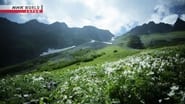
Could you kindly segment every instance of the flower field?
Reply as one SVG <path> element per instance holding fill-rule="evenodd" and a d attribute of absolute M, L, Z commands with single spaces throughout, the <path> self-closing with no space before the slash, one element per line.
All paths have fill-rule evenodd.
<path fill-rule="evenodd" d="M 161 104 L 184 104 L 185 102 L 185 45 L 181 45 L 177 46 L 163 48 L 152 50 L 146 50 L 134 55 L 112 62 L 106 62 L 103 64 L 98 64 L 93 66 L 89 66 L 81 67 L 74 69 L 58 70 L 50 71 L 38 72 L 27 74 L 18 75 L 11 77 L 9 76 L 0 80 L 0 104 L 22 104 L 20 103 L 29 104 Z"/>

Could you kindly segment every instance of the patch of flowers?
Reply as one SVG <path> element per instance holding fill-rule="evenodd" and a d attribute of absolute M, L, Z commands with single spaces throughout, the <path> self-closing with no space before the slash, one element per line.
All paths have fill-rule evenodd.
<path fill-rule="evenodd" d="M 42 97 L 47 98 L 51 92 L 51 90 L 55 89 L 57 86 L 57 82 L 54 80 L 53 79 L 51 75 L 47 73 L 43 72 L 42 74 L 33 74 L 17 75 L 13 77 L 9 77 L 1 79 L 0 82 L 0 103 L 3 104 L 18 104 L 23 103 L 28 104 L 32 103 L 36 104 L 40 102 Z"/>
<path fill-rule="evenodd" d="M 72 104 L 76 103 L 83 104 L 87 103 L 92 104 L 102 104 L 106 103 L 119 104 L 125 103 L 130 104 L 149 104 L 178 102 L 180 104 L 184 102 L 184 94 L 183 96 L 185 90 L 182 84 L 185 80 L 183 76 L 185 73 L 185 57 L 181 57 L 185 54 L 181 50 L 177 49 L 178 50 L 171 50 L 163 49 L 149 52 L 144 52 L 137 55 L 128 57 L 115 62 L 106 63 L 100 66 L 96 66 L 82 67 L 69 72 L 68 77 L 63 84 L 62 82 L 55 92 L 50 95 L 55 99 L 54 103 L 62 104 L 60 103 Z"/>
<path fill-rule="evenodd" d="M 52 72 L 46 73 L 44 72 L 36 74 L 31 74 L 23 75 L 2 79 L 0 81 L 0 100 L 5 102 L 16 97 L 16 99 L 22 99 L 21 101 L 17 100 L 18 102 L 37 101 L 46 103 L 61 104 L 160 104 L 158 103 L 167 104 L 184 104 L 185 100 L 185 76 L 185 47 L 183 46 L 176 47 L 166 48 L 148 51 L 135 55 L 113 62 L 106 63 L 102 65 L 82 67 L 76 69 L 62 70 L 57 70 Z"/>
<path fill-rule="evenodd" d="M 156 51 L 146 52 L 117 61 L 118 62 L 108 63 L 102 65 L 106 73 L 107 69 L 117 69 L 111 72 L 113 76 L 109 75 L 108 74 L 110 82 L 115 84 L 110 89 L 110 96 L 113 102 L 116 98 L 120 103 L 133 104 L 139 104 L 146 103 L 144 104 L 170 103 L 177 102 L 175 103 L 183 104 L 184 101 L 185 103 L 184 95 L 182 94 L 185 90 L 185 86 L 183 83 L 185 79 L 182 74 L 185 74 L 185 60 L 184 53 L 181 53 L 183 49 L 181 51 L 180 49 L 174 50 L 168 50 L 162 49 L 164 50 Z"/>

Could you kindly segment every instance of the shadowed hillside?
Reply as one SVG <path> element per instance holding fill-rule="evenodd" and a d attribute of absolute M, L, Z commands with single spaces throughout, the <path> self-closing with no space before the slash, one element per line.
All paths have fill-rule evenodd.
<path fill-rule="evenodd" d="M 110 41 L 113 35 L 107 30 L 102 30 L 95 27 L 90 26 L 86 26 L 82 28 L 70 28 L 64 23 L 55 22 L 55 23 L 49 25 L 47 24 L 40 23 L 36 20 L 32 20 L 27 22 L 23 24 L 19 24 L 15 23 L 3 18 L 0 18 L 0 45 L 1 49 L 0 60 L 0 67 L 1 67 L 18 63 L 22 62 L 26 60 L 31 59 L 38 56 L 49 48 L 58 49 L 67 47 L 75 45 L 78 45 L 89 42 L 92 40 L 103 41 Z"/>

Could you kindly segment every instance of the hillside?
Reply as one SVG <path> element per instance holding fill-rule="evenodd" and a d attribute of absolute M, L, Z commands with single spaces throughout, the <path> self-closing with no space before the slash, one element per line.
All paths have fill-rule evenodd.
<path fill-rule="evenodd" d="M 81 66 L 94 65 L 103 63 L 106 61 L 114 61 L 131 54 L 137 53 L 138 51 L 132 49 L 126 50 L 116 45 L 107 44 L 102 42 L 97 42 L 91 42 L 80 45 L 73 48 L 56 53 L 41 56 L 32 60 L 26 61 L 20 64 L 18 64 L 2 68 L 0 68 L 0 77 L 3 77 L 7 75 L 16 75 L 16 74 L 33 72 L 42 71 L 49 71 L 66 68 L 75 68 Z"/>
<path fill-rule="evenodd" d="M 118 37 L 111 43 L 112 34 L 105 30 L 101 30 L 94 27 L 88 26 L 81 28 L 70 28 L 64 23 L 57 22 L 49 25 L 43 24 L 35 20 L 30 21 L 24 24 L 17 24 L 4 19 L 0 20 L 0 22 L 7 25 L 0 25 L 4 34 L 1 37 L 3 50 L 1 56 L 5 61 L 10 63 L 14 61 L 19 62 L 18 55 L 21 55 L 20 59 L 25 62 L 0 68 L 0 104 L 18 104 L 22 103 L 29 104 L 91 104 L 148 104 L 175 104 L 173 103 L 182 104 L 185 102 L 185 87 L 184 83 L 185 65 L 185 32 L 182 27 L 184 26 L 184 21 L 177 19 L 176 23 L 172 26 L 163 23 L 157 24 L 153 22 L 136 27 L 124 35 Z M 134 46 L 143 45 L 142 47 L 129 47 L 128 43 Z M 8 27 L 12 27 L 12 31 L 8 31 Z M 26 59 L 30 59 L 32 60 L 24 61 Z M 31 28 L 32 32 L 29 32 Z"/>
<path fill-rule="evenodd" d="M 155 33 L 164 33 L 172 31 L 172 28 L 174 28 L 170 25 L 163 23 L 156 24 L 153 22 L 149 22 L 148 24 L 144 24 L 140 26 L 137 26 L 129 31 L 127 34 L 134 35 L 148 34 Z"/>
<path fill-rule="evenodd" d="M 141 41 L 144 45 L 145 48 L 154 48 L 158 47 L 171 46 L 179 44 L 181 44 L 185 43 L 185 31 L 176 31 L 176 32 L 160 33 L 147 34 L 143 34 L 138 36 L 139 37 Z M 119 37 L 117 37 L 117 38 L 114 42 L 114 44 L 119 44 L 117 45 L 121 46 L 125 48 L 128 48 L 128 42 L 130 39 L 130 35 L 127 34 Z"/>
<path fill-rule="evenodd" d="M 83 104 L 87 103 L 92 104 L 116 104 L 144 104 L 142 103 L 151 104 L 157 104 L 161 103 L 166 104 L 172 103 L 183 104 L 184 101 L 185 89 L 183 82 L 185 81 L 184 77 L 185 71 L 185 56 L 185 46 L 182 45 L 175 46 L 162 48 L 151 50 L 146 50 L 133 52 L 137 50 L 131 50 L 134 54 L 128 51 L 118 47 L 110 46 L 103 49 L 99 50 L 99 52 L 107 52 L 104 54 L 108 56 L 102 56 L 89 62 L 94 62 L 97 64 L 85 64 L 87 65 L 79 64 L 78 66 L 71 68 L 64 68 L 52 71 L 35 72 L 3 78 L 0 81 L 0 103 L 3 104 L 34 103 L 35 104 L 39 103 L 60 104 L 67 103 L 71 104 L 75 103 L 79 103 Z M 106 62 L 107 58 L 112 54 L 112 55 L 109 59 L 116 58 L 110 62 Z M 101 58 L 105 59 L 103 63 L 99 63 L 101 59 Z M 113 54 L 118 54 L 119 58 L 115 55 Z M 117 52 L 115 50 L 116 48 Z"/>
<path fill-rule="evenodd" d="M 152 21 L 147 24 L 144 24 L 140 26 L 136 26 L 136 27 L 132 29 L 128 32 L 125 34 L 134 35 L 138 35 L 147 34 L 160 33 L 164 33 L 178 31 L 185 31 L 185 21 L 184 21 L 179 18 L 178 17 L 174 25 L 173 26 L 168 24 L 162 23 L 157 24 Z"/>
<path fill-rule="evenodd" d="M 0 91 L 0 104 L 185 104 L 185 0 L 88 0 L 0 0 Z"/>
<path fill-rule="evenodd" d="M 135 38 L 139 38 L 145 49 L 146 48 L 153 48 L 167 46 L 180 44 L 185 43 L 185 21 L 182 20 L 178 18 L 174 25 L 173 26 L 166 24 L 162 23 L 156 24 L 154 22 L 150 22 L 150 23 L 135 27 L 125 34 L 121 36 L 117 37 L 113 43 L 116 44 L 117 44 L 123 47 L 128 47 L 130 40 L 133 40 Z M 133 48 L 132 46 L 131 48 Z"/>
<path fill-rule="evenodd" d="M 1 31 L 0 38 L 0 44 L 1 50 L 0 57 L 0 67 L 2 67 L 10 65 L 19 63 L 29 59 L 32 59 L 39 56 L 41 53 L 46 51 L 50 48 L 54 49 L 58 49 L 76 45 L 78 45 L 89 42 L 92 40 L 102 41 L 102 42 L 106 41 L 110 41 L 113 35 L 112 33 L 111 33 L 107 30 L 102 30 L 92 26 L 85 26 L 82 28 L 70 28 L 64 23 L 62 23 L 56 22 L 52 24 L 45 24 L 41 23 L 36 20 L 32 20 L 22 24 L 19 24 L 15 23 L 3 18 L 0 18 L 0 33 Z"/>
<path fill-rule="evenodd" d="M 174 31 L 180 31 L 184 30 L 185 32 L 185 21 L 184 21 L 179 18 L 178 18 L 174 25 L 173 30 Z"/>

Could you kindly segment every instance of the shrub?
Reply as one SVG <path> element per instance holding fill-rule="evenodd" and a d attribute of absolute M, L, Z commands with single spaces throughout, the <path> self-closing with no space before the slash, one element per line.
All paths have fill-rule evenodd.
<path fill-rule="evenodd" d="M 113 53 L 117 53 L 119 51 L 115 50 L 114 49 Z"/>
<path fill-rule="evenodd" d="M 132 48 L 139 49 L 143 49 L 144 47 L 143 43 L 141 41 L 139 36 L 133 35 L 129 37 L 129 42 L 128 40 L 127 46 Z"/>

